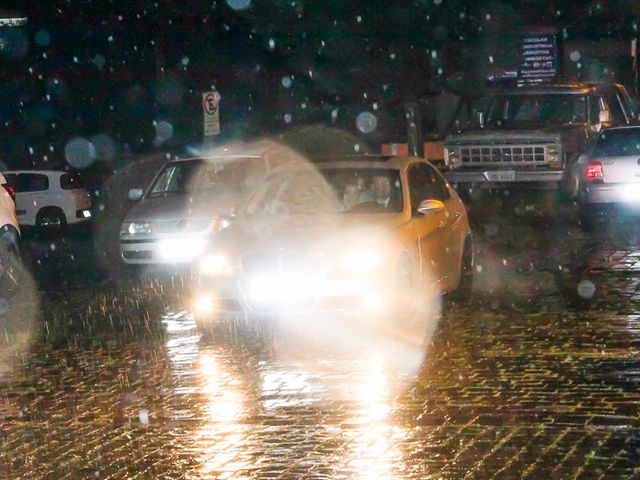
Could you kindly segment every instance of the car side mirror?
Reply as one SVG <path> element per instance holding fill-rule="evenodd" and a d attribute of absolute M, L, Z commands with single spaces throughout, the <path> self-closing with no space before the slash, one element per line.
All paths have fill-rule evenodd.
<path fill-rule="evenodd" d="M 430 200 L 425 200 L 420 203 L 417 209 L 417 212 L 425 216 L 439 213 L 444 211 L 445 207 L 444 203 L 441 201 L 433 199 L 428 199 Z"/>
<path fill-rule="evenodd" d="M 132 201 L 137 201 L 141 199 L 144 193 L 144 191 L 142 188 L 136 187 L 137 188 L 133 188 L 129 189 L 128 194 L 128 199 Z"/>
<path fill-rule="evenodd" d="M 606 127 L 611 125 L 611 115 L 609 111 L 607 110 L 603 110 L 599 112 L 599 123 L 603 126 L 601 127 Z"/>

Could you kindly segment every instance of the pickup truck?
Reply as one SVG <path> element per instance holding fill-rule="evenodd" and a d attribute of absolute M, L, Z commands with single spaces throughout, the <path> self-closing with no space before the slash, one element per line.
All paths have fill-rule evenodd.
<path fill-rule="evenodd" d="M 495 92 L 491 97 L 484 112 L 478 113 L 477 121 L 478 129 L 449 136 L 445 142 L 445 176 L 463 192 L 473 188 L 505 188 L 532 187 L 536 189 L 559 190 L 571 196 L 577 195 L 570 177 L 571 166 L 586 149 L 590 141 L 602 128 L 632 124 L 637 121 L 635 106 L 623 85 L 612 83 L 572 83 L 568 84 L 550 84 L 513 88 Z"/>

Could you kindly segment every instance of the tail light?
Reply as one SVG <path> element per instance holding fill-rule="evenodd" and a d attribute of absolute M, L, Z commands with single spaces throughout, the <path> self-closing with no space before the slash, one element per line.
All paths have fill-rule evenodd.
<path fill-rule="evenodd" d="M 603 177 L 603 167 L 600 161 L 591 161 L 585 168 L 585 176 L 586 180 L 591 181 L 601 180 Z"/>
<path fill-rule="evenodd" d="M 15 201 L 16 197 L 16 190 L 14 186 L 4 183 L 6 184 L 2 184 L 2 186 L 9 194 L 14 201 Z"/>

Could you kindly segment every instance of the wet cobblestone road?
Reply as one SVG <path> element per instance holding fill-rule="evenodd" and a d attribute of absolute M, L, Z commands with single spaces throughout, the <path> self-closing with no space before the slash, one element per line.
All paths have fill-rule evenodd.
<path fill-rule="evenodd" d="M 0 478 L 49 479 L 359 478 L 376 479 L 521 479 L 628 479 L 640 477 L 640 254 L 637 226 L 632 223 L 587 236 L 578 228 L 552 227 L 539 234 L 540 227 L 529 219 L 512 226 L 485 223 L 477 226 L 478 268 L 475 300 L 470 306 L 449 308 L 438 321 L 428 349 L 393 335 L 338 328 L 322 338 L 230 320 L 219 324 L 203 335 L 195 329 L 180 280 L 100 286 L 70 285 L 63 295 L 44 295 L 30 334 L 9 329 L 3 339 L 4 367 L 0 372 Z"/>

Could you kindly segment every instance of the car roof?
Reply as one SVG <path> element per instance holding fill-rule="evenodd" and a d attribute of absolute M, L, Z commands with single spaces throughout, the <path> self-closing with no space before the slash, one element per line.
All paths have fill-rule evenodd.
<path fill-rule="evenodd" d="M 602 130 L 602 134 L 609 131 L 628 130 L 640 130 L 640 125 L 626 125 L 622 126 L 610 127 Z"/>
<path fill-rule="evenodd" d="M 274 169 L 272 173 L 277 173 L 287 171 L 291 171 L 292 169 L 303 170 L 310 168 L 325 169 L 348 169 L 352 168 L 363 169 L 378 169 L 401 170 L 413 163 L 429 163 L 424 159 L 419 157 L 405 156 L 369 155 L 350 155 L 352 156 L 330 157 L 325 157 L 315 158 L 313 162 L 300 162 L 281 165 Z"/>
<path fill-rule="evenodd" d="M 72 172 L 61 170 L 7 170 L 2 173 L 7 174 L 22 174 L 26 173 L 31 174 L 58 175 L 69 173 L 77 173 L 76 171 Z"/>
<path fill-rule="evenodd" d="M 228 155 L 202 155 L 198 156 L 178 157 L 171 158 L 169 161 L 171 163 L 175 162 L 198 161 L 207 161 L 224 160 L 226 161 L 234 159 L 259 159 L 264 157 L 261 155 L 249 154 L 243 155 L 233 154 Z"/>

